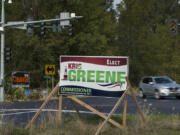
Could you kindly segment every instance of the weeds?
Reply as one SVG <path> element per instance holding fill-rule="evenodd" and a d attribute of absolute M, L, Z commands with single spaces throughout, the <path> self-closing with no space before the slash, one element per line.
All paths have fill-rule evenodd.
<path fill-rule="evenodd" d="M 0 124 L 0 135 L 94 135 L 98 127 L 103 121 L 104 120 L 96 116 L 92 116 L 87 118 L 80 119 L 73 116 L 68 117 L 62 120 L 62 122 L 58 121 L 57 116 L 50 114 L 49 115 L 48 119 L 42 118 L 41 117 L 41 122 L 38 124 L 33 125 L 30 129 L 26 130 L 23 128 L 18 128 L 16 127 L 12 124 Z M 143 123 L 139 115 L 128 115 L 127 118 L 127 126 L 126 131 L 122 131 L 122 130 L 115 127 L 110 124 L 106 124 L 102 131 L 100 135 L 179 135 L 180 133 L 180 115 L 164 115 L 160 114 L 162 115 L 145 115 L 146 121 L 146 123 Z M 122 117 L 121 115 L 116 115 L 111 118 L 117 121 L 121 123 Z"/>

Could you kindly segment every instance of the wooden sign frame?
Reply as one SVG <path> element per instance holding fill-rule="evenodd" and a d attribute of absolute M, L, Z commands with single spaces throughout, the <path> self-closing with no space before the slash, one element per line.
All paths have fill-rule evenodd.
<path fill-rule="evenodd" d="M 95 135 L 99 135 L 99 134 L 106 123 L 109 122 L 115 126 L 123 130 L 126 128 L 126 124 L 127 108 L 127 100 L 128 92 L 129 90 L 136 104 L 136 106 L 141 117 L 143 122 L 145 122 L 145 118 L 143 113 L 138 102 L 136 98 L 136 96 L 134 92 L 128 79 L 126 78 L 128 83 L 127 86 L 127 88 L 123 94 L 116 103 L 111 111 L 107 116 L 97 110 L 84 102 L 78 99 L 77 97 L 73 96 L 65 96 L 71 100 L 74 108 L 75 109 L 78 116 L 79 118 L 80 116 L 80 115 L 79 111 L 77 107 L 74 103 L 75 102 L 81 105 L 89 110 L 93 112 L 99 116 L 105 119 L 103 123 L 99 126 L 95 134 Z M 39 109 L 33 117 L 31 121 L 30 120 L 26 126 L 26 129 L 31 127 L 31 126 L 34 121 L 38 116 L 49 100 L 59 88 L 59 83 L 57 83 L 57 85 L 55 87 L 47 97 Z M 124 102 L 123 109 L 123 115 L 122 124 L 119 123 L 111 119 L 111 117 L 116 110 L 118 106 L 119 106 L 122 101 Z M 62 118 L 62 109 L 63 95 L 60 95 L 59 98 L 59 109 L 58 118 L 61 122 Z"/>

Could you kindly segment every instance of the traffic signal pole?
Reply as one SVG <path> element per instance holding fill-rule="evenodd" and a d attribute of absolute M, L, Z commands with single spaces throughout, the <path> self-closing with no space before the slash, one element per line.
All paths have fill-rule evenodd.
<path fill-rule="evenodd" d="M 0 68 L 1 66 L 0 73 L 0 102 L 4 101 L 4 71 L 5 73 L 4 68 L 5 70 L 4 66 L 5 68 L 4 63 L 4 55 L 5 41 L 5 33 L 4 26 L 3 26 L 5 22 L 5 18 L 4 5 L 5 0 L 2 0 L 2 4 L 1 19 L 1 26 L 2 24 L 1 28 L 2 26 L 1 37 L 1 55 L 0 53 L 1 57 L 1 64 Z"/>

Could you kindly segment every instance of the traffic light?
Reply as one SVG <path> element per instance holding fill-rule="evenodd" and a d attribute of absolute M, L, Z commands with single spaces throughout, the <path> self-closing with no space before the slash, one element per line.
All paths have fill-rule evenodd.
<path fill-rule="evenodd" d="M 154 24 L 152 27 L 152 32 L 155 33 L 156 33 L 157 25 L 158 24 Z"/>
<path fill-rule="evenodd" d="M 4 51 L 5 53 L 5 62 L 9 62 L 11 59 L 11 48 L 7 47 L 6 46 Z"/>
<path fill-rule="evenodd" d="M 62 30 L 60 25 L 60 21 L 57 21 L 53 22 L 52 28 L 53 32 L 61 32 Z M 61 18 L 57 15 L 56 18 L 57 19 Z"/>
<path fill-rule="evenodd" d="M 43 22 L 41 22 L 40 27 L 40 35 L 43 36 L 45 35 L 45 23 Z"/>
<path fill-rule="evenodd" d="M 33 24 L 27 24 L 26 31 L 27 35 L 33 36 L 34 34 L 34 29 Z M 34 20 L 32 16 L 28 16 L 27 21 L 33 21 Z"/>
<path fill-rule="evenodd" d="M 70 24 L 70 26 L 68 28 L 68 32 L 69 36 L 72 36 L 72 24 Z"/>
<path fill-rule="evenodd" d="M 175 33 L 174 34 L 178 33 L 178 20 L 177 19 L 173 19 L 171 22 L 171 33 Z"/>
<path fill-rule="evenodd" d="M 33 25 L 32 24 L 28 24 L 26 30 L 27 35 L 28 35 L 32 36 L 34 33 Z"/>

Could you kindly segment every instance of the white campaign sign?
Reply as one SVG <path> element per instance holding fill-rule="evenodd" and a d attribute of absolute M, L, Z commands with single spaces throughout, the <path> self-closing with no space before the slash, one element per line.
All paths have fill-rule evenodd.
<path fill-rule="evenodd" d="M 105 96 L 116 97 L 120 97 L 126 89 L 127 83 L 125 77 L 129 76 L 128 75 L 128 57 L 112 56 L 61 56 L 60 59 L 60 67 L 61 71 L 60 76 L 60 85 L 59 94 L 72 95 L 76 95 L 97 96 Z"/>

